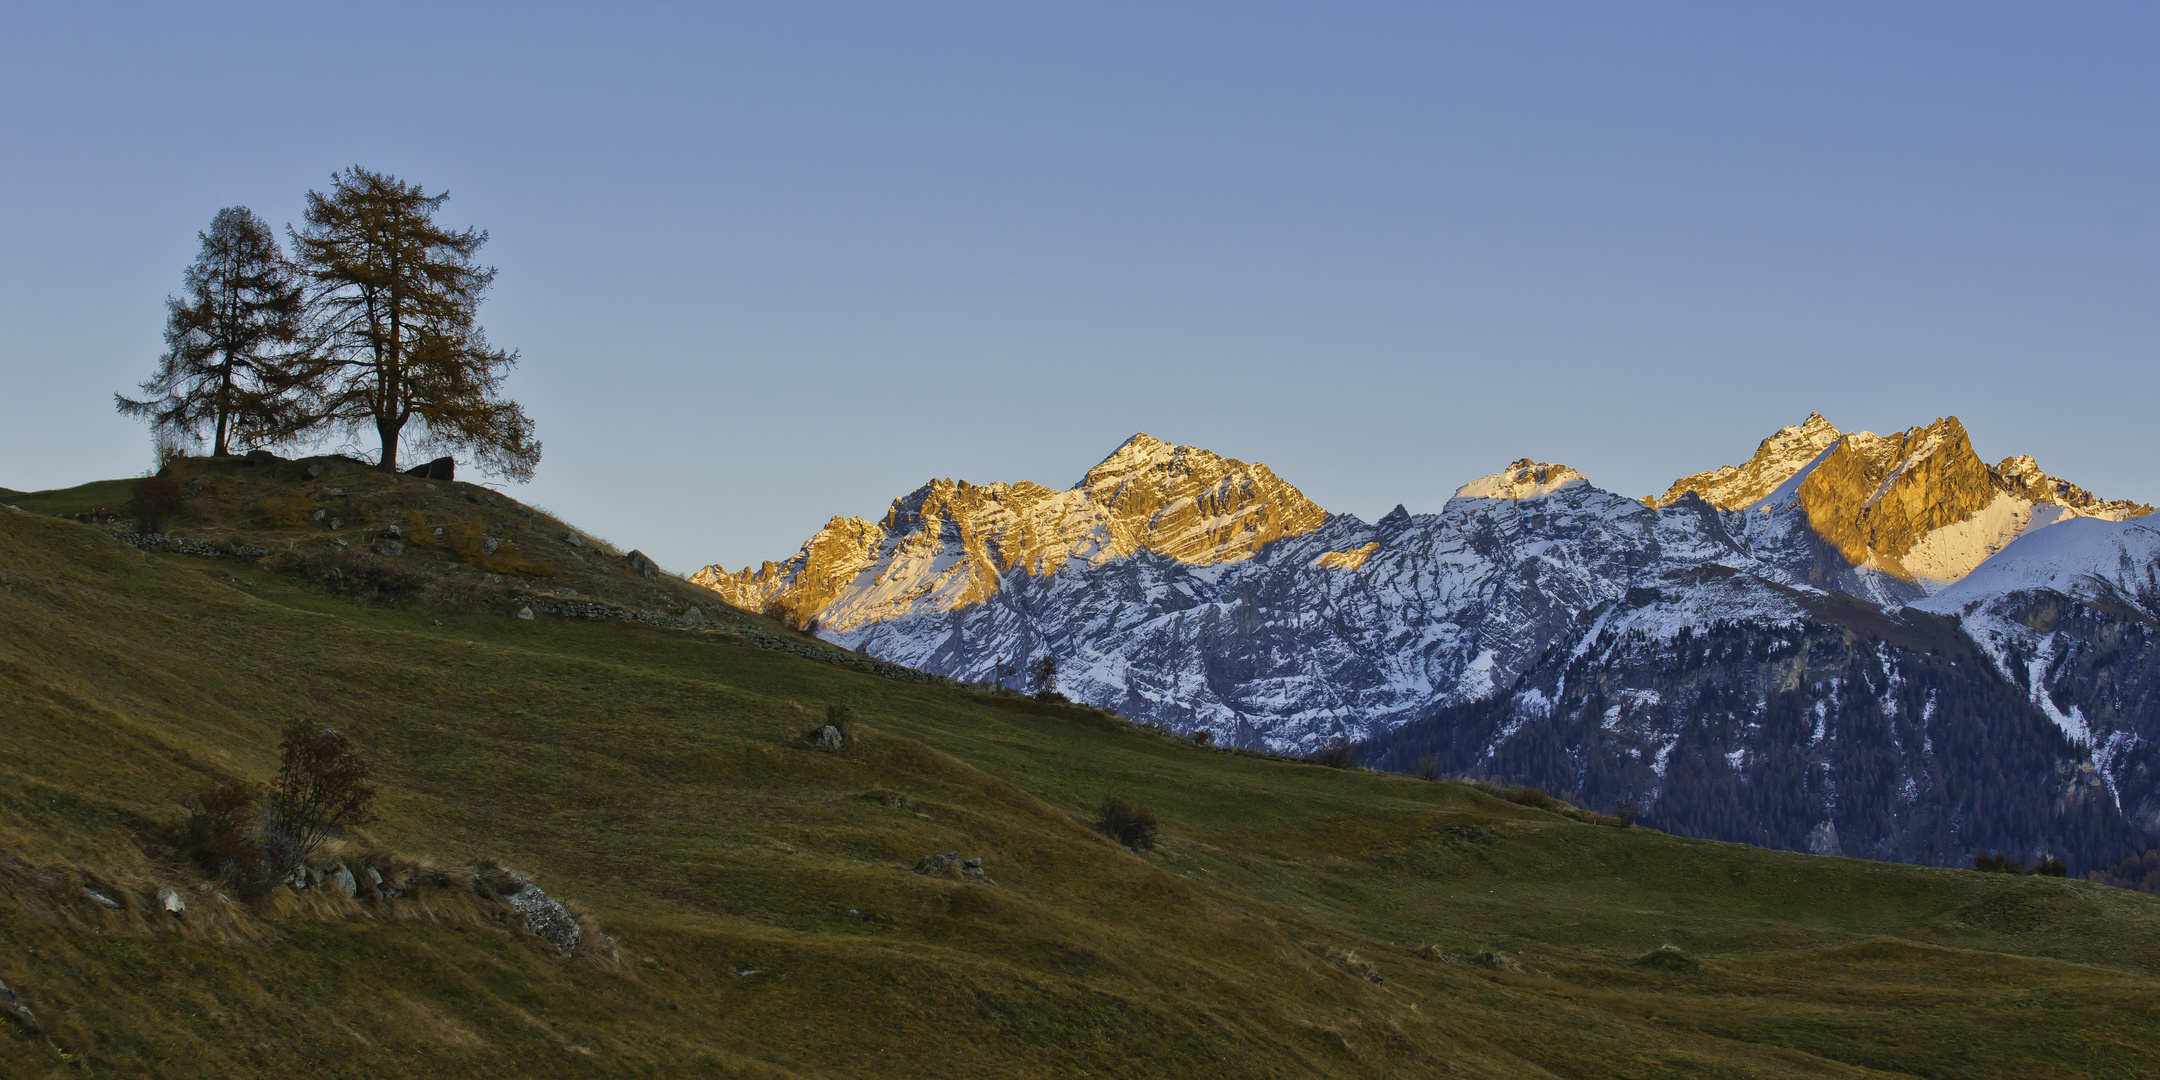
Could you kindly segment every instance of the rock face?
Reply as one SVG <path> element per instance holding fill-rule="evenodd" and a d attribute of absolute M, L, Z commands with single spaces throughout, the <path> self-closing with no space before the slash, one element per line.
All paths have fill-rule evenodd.
<path fill-rule="evenodd" d="M 1246 560 L 1273 541 L 1310 533 L 1326 520 L 1327 514 L 1270 470 L 1138 433 L 1066 491 L 1028 483 L 986 485 L 936 479 L 894 502 L 882 522 L 836 517 L 787 562 L 733 573 L 709 565 L 690 579 L 719 593 L 733 605 L 840 632 L 919 612 L 952 612 L 976 606 L 998 592 L 1008 575 L 1050 579 L 1073 567 L 1098 567 L 1144 553 L 1199 567 Z"/>
<path fill-rule="evenodd" d="M 1976 595 L 1998 559 L 2075 526 L 2125 527 L 2149 507 L 2099 499 L 2019 457 L 1989 467 L 1954 417 L 1888 436 L 1843 432 L 1817 414 L 1764 440 L 1748 462 L 1679 479 L 1659 498 L 1634 500 L 1600 489 L 1571 467 L 1526 459 L 1461 487 L 1437 514 L 1392 512 L 1375 523 L 1324 512 L 1265 468 L 1137 435 L 1071 488 L 935 481 L 896 501 L 882 522 L 836 518 L 788 562 L 730 574 L 711 566 L 693 577 L 737 605 L 779 613 L 845 647 L 963 680 L 1014 683 L 1033 657 L 1053 656 L 1064 694 L 1185 732 L 1208 728 L 1223 743 L 1307 752 L 1338 738 L 1367 742 L 1368 759 L 1406 770 L 1432 752 L 1453 770 L 1521 778 L 1599 806 L 1632 799 L 1656 827 L 1809 851 L 1826 821 L 1845 854 L 1956 863 L 1967 845 L 2121 847 L 2131 817 L 2160 838 L 2160 798 L 2145 812 L 2138 778 L 2160 769 L 2160 706 L 2097 700 L 2125 685 L 2101 658 L 2133 656 L 2160 667 L 2137 635 L 2160 625 L 2160 609 L 2092 598 L 2059 610 L 2035 600 L 2102 566 L 2116 595 L 2151 576 L 2160 556 L 2129 541 L 2057 555 L 2063 574 L 1981 598 L 2002 638 L 1992 645 L 1915 609 Z M 2032 810 L 2018 827 L 1973 818 L 1970 792 L 2007 783 Z M 1890 725 L 1880 718 L 1932 706 L 1900 689 L 1931 681 L 1943 729 Z M 1788 782 L 1797 794 L 1746 820 L 1723 811 Z M 1891 782 L 1883 812 L 1859 809 L 1847 792 Z M 1785 709 L 1828 718 L 1799 739 Z M 2130 800 L 2103 813 L 2092 784 Z"/>
<path fill-rule="evenodd" d="M 651 559 L 638 550 L 633 550 L 626 555 L 625 559 L 632 571 L 649 580 L 656 581 L 660 578 L 660 569 Z"/>
<path fill-rule="evenodd" d="M 419 477 L 430 480 L 449 481 L 455 478 L 455 459 L 445 456 L 405 470 L 405 475 Z"/>

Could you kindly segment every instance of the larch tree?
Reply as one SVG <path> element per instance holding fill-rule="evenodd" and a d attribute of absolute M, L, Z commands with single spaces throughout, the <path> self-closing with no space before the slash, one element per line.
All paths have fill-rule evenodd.
<path fill-rule="evenodd" d="M 198 234 L 202 248 L 183 278 L 185 296 L 167 298 L 166 351 L 153 378 L 141 384 L 141 400 L 115 394 L 115 406 L 121 413 L 143 417 L 160 433 L 197 438 L 205 424 L 213 429 L 212 454 L 289 440 L 305 422 L 283 371 L 302 326 L 302 289 L 270 226 L 246 207 L 218 210 L 208 232 Z"/>
<path fill-rule="evenodd" d="M 477 319 L 477 309 L 496 272 L 478 263 L 475 256 L 489 236 L 482 230 L 451 231 L 434 220 L 448 193 L 427 195 L 420 186 L 355 166 L 334 176 L 329 193 L 308 192 L 304 228 L 292 232 L 295 260 L 307 277 L 312 346 L 295 377 L 307 388 L 315 422 L 342 426 L 355 434 L 372 426 L 380 440 L 379 469 L 396 472 L 400 442 L 415 427 L 414 447 L 466 453 L 485 466 L 516 480 L 530 479 L 541 453 L 531 422 L 519 404 L 501 396 L 502 382 L 518 356 L 490 346 Z"/>

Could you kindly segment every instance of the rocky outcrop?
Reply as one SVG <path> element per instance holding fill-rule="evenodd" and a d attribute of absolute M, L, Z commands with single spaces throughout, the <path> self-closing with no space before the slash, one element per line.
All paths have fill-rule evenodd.
<path fill-rule="evenodd" d="M 1843 438 L 1843 434 L 1819 413 L 1811 413 L 1801 424 L 1785 427 L 1761 442 L 1751 459 L 1740 466 L 1727 466 L 1675 480 L 1666 493 L 1649 501 L 1654 506 L 1671 506 L 1690 491 L 1722 510 L 1740 510 L 1764 499 Z"/>

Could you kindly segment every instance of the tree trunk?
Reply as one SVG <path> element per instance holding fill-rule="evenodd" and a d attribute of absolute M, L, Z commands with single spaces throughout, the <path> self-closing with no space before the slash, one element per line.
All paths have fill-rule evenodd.
<path fill-rule="evenodd" d="M 377 426 L 382 448 L 378 468 L 385 473 L 398 473 L 397 448 L 402 422 L 389 418 L 377 418 Z"/>

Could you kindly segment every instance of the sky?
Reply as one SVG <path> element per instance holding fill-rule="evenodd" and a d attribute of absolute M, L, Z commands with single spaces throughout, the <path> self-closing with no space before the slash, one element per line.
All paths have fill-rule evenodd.
<path fill-rule="evenodd" d="M 149 435 L 110 403 L 154 370 L 165 309 L 216 210 L 246 204 L 282 230 L 337 169 L 357 164 L 449 193 L 442 220 L 486 229 L 498 279 L 480 314 L 491 339 L 522 357 L 505 389 L 531 412 L 545 449 L 535 480 L 505 490 L 678 572 L 783 559 L 832 515 L 880 516 L 890 500 L 935 477 L 1068 485 L 1135 431 L 1268 465 L 1326 508 L 1374 519 L 1396 505 L 1436 512 L 1456 487 L 1521 457 L 1565 463 L 1629 496 L 1662 491 L 1675 476 L 1744 460 L 1763 436 L 1818 409 L 1843 428 L 1886 432 L 1957 414 L 1988 461 L 2020 453 L 2106 497 L 2160 501 L 2160 7 L 2148 4 L 967 4 L 259 5 L 0 5 L 0 485 L 28 491 L 145 471 Z"/>

